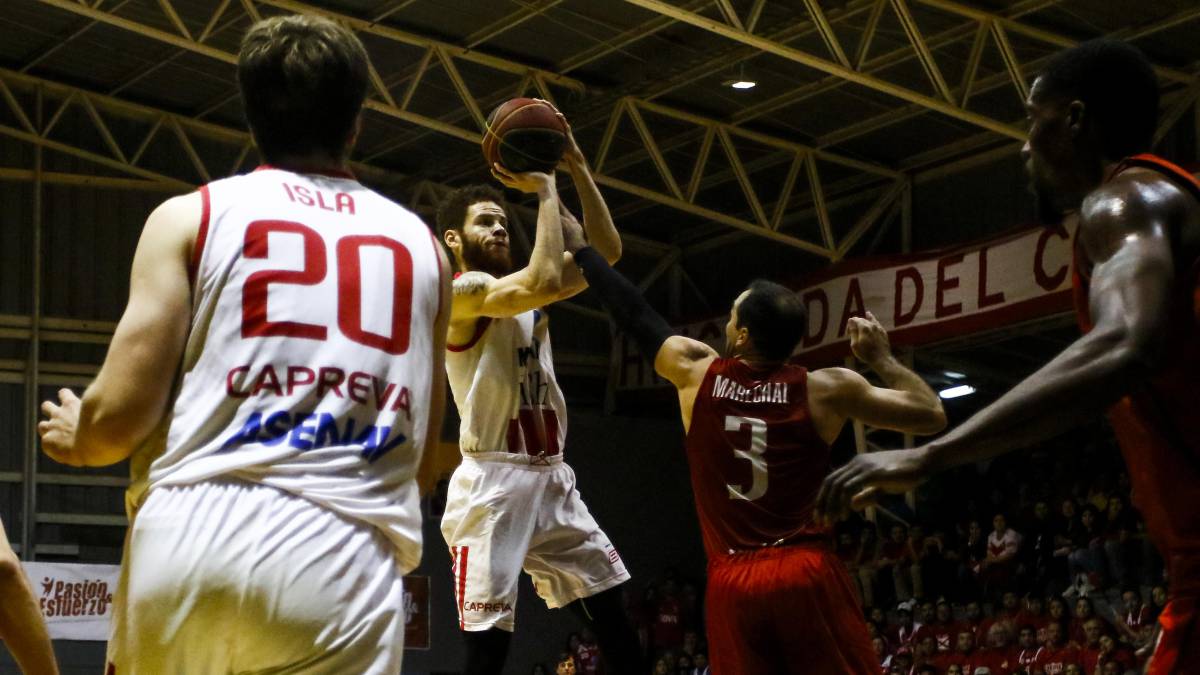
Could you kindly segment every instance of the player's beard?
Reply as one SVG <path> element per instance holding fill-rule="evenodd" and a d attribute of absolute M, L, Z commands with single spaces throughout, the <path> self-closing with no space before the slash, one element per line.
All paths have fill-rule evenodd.
<path fill-rule="evenodd" d="M 512 271 L 512 261 L 509 247 L 492 247 L 469 240 L 464 240 L 462 252 L 463 261 L 470 270 L 485 272 L 495 277 L 504 277 Z"/>

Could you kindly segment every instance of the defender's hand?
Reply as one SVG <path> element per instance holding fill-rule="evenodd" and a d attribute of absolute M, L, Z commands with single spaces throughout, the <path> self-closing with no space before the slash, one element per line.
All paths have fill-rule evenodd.
<path fill-rule="evenodd" d="M 860 454 L 825 478 L 817 497 L 815 510 L 817 517 L 830 524 L 847 516 L 850 510 L 864 508 L 874 501 L 881 492 L 902 493 L 913 489 L 926 479 L 927 470 L 924 464 L 925 451 L 921 448 L 910 450 L 884 451 Z"/>
<path fill-rule="evenodd" d="M 586 159 L 576 141 L 570 124 L 562 113 L 556 114 L 566 129 L 566 146 L 563 159 L 569 163 L 567 164 L 586 168 L 587 164 Z"/>
<path fill-rule="evenodd" d="M 564 249 L 572 254 L 588 246 L 589 244 L 581 224 L 569 210 L 560 201 L 560 208 L 561 220 L 563 231 Z"/>
<path fill-rule="evenodd" d="M 78 458 L 75 446 L 75 437 L 80 411 L 81 400 L 69 389 L 59 389 L 58 393 L 60 404 L 49 401 L 42 402 L 41 411 L 49 418 L 38 423 L 38 429 L 44 452 L 55 461 L 72 466 L 83 466 L 83 460 Z"/>
<path fill-rule="evenodd" d="M 553 173 L 532 172 L 518 173 L 511 172 L 499 163 L 494 163 L 491 174 L 506 187 L 525 193 L 542 195 L 554 187 L 554 177 Z"/>
<path fill-rule="evenodd" d="M 857 359 L 869 365 L 875 363 L 881 359 L 891 356 L 890 342 L 886 331 L 882 325 L 871 312 L 867 311 L 865 318 L 854 317 L 849 320 L 848 327 L 851 349 Z"/>

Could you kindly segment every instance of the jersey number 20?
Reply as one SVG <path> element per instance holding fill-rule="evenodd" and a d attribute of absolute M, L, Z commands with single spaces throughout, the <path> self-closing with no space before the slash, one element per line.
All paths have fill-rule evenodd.
<path fill-rule="evenodd" d="M 750 445 L 748 450 L 734 448 L 735 456 L 750 461 L 752 471 L 752 483 L 749 488 L 726 484 L 730 498 L 751 501 L 757 500 L 765 495 L 768 489 L 768 470 L 765 454 L 767 447 L 767 424 L 762 419 L 737 416 L 725 416 L 725 432 L 739 432 L 748 425 L 750 432 Z"/>
<path fill-rule="evenodd" d="M 393 239 L 375 235 L 350 235 L 337 240 L 336 247 L 337 303 L 337 325 L 342 334 L 352 341 L 396 355 L 405 353 L 409 348 L 412 296 L 413 261 L 409 250 Z M 325 240 L 314 230 L 300 223 L 290 221 L 260 220 L 249 224 L 246 230 L 243 252 L 245 258 L 268 258 L 268 234 L 273 233 L 299 234 L 303 239 L 304 267 L 299 270 L 263 270 L 253 273 L 246 279 L 243 289 L 242 337 L 282 336 L 326 340 L 327 326 L 296 321 L 272 321 L 267 318 L 268 286 L 272 284 L 311 286 L 321 283 L 327 275 Z M 390 335 L 381 335 L 362 328 L 362 274 L 359 252 L 366 247 L 382 248 L 391 254 L 394 276 L 390 328 Z"/>

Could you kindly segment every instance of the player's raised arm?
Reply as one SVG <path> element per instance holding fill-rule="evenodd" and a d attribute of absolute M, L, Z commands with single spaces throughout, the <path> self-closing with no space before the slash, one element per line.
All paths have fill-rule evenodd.
<path fill-rule="evenodd" d="M 675 334 L 664 318 L 651 307 L 637 287 L 613 269 L 601 254 L 592 247 L 583 246 L 584 242 L 569 236 L 568 248 L 574 250 L 574 260 L 592 288 L 596 290 L 602 302 L 620 328 L 632 335 L 644 357 L 653 362 L 656 372 L 681 390 L 698 386 L 710 362 L 717 357 L 715 350 L 701 342 Z"/>
<path fill-rule="evenodd" d="M 810 374 L 810 395 L 814 404 L 834 413 L 826 418 L 838 423 L 828 425 L 834 438 L 846 419 L 854 419 L 876 427 L 917 434 L 931 434 L 942 430 L 947 422 L 939 397 L 916 373 L 900 364 L 892 354 L 886 331 L 869 311 L 866 318 L 851 318 L 848 326 L 851 348 L 856 357 L 868 365 L 884 381 L 885 387 L 875 387 L 857 372 L 844 368 L 823 369 Z"/>
<path fill-rule="evenodd" d="M 0 638 L 13 655 L 21 671 L 26 675 L 57 675 L 58 671 L 51 643 L 43 617 L 21 564 L 10 546 L 2 523 L 0 523 L 0 599 Z"/>
<path fill-rule="evenodd" d="M 75 466 L 104 466 L 122 461 L 148 437 L 167 411 L 168 399 L 179 367 L 191 320 L 191 291 L 188 268 L 201 217 L 202 204 L 199 192 L 167 200 L 150 215 L 138 244 L 132 265 L 129 302 L 118 324 L 104 362 L 96 378 L 80 399 L 68 389 L 59 391 L 60 403 L 44 402 L 42 409 L 49 419 L 38 424 L 44 451 L 56 461 Z"/>
<path fill-rule="evenodd" d="M 567 130 L 567 148 L 563 159 L 571 175 L 582 205 L 583 216 L 582 229 L 588 244 L 611 265 L 615 265 L 622 255 L 623 245 L 607 205 L 594 180 L 585 157 L 575 140 L 569 124 L 560 112 L 559 116 Z M 587 287 L 587 281 L 573 261 L 569 245 L 568 252 L 564 253 L 564 261 L 562 298 L 573 296 Z M 564 206 L 563 211 L 564 227 L 569 227 L 574 217 Z"/>
<path fill-rule="evenodd" d="M 1162 359 L 1174 273 L 1168 222 L 1185 197 L 1177 188 L 1142 184 L 1127 178 L 1097 191 L 1084 205 L 1079 226 L 1081 241 L 1089 258 L 1096 261 L 1089 292 L 1089 302 L 1095 326 L 1047 364 L 990 405 L 941 438 L 917 449 L 863 454 L 830 475 L 822 492 L 826 501 L 821 506 L 828 514 L 843 515 L 856 495 L 873 486 L 895 492 L 910 489 L 931 475 L 954 466 L 981 461 L 1053 437 L 1085 422 L 1150 376 Z"/>
<path fill-rule="evenodd" d="M 553 174 L 535 172 L 512 174 L 497 164 L 492 174 L 508 187 L 537 195 L 539 204 L 535 240 L 528 264 L 522 269 L 509 273 L 484 269 L 467 261 L 464 272 L 454 284 L 451 323 L 466 321 L 479 317 L 509 317 L 546 305 L 558 299 L 562 287 L 563 253 L 563 238 L 559 200 Z M 453 224 L 461 229 L 448 229 L 445 240 L 459 258 L 460 269 L 464 268 L 462 257 L 473 246 L 482 247 L 484 257 L 489 254 L 488 248 L 502 246 L 507 254 L 508 244 L 507 233 L 490 235 L 481 243 L 471 241 L 472 233 L 467 231 L 473 224 L 469 222 Z M 502 232 L 505 222 L 500 205 L 487 202 L 480 207 L 485 211 L 493 207 L 499 214 L 491 214 Z"/>

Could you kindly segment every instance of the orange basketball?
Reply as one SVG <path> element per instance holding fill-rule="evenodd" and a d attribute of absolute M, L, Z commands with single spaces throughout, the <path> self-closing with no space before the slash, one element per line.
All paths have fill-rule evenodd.
<path fill-rule="evenodd" d="M 562 158 L 566 145 L 566 128 L 554 106 L 542 100 L 527 98 L 516 98 L 503 103 L 490 114 L 487 121 L 487 130 L 482 141 L 482 150 L 489 167 L 494 163 L 499 163 L 511 172 L 519 173 L 530 171 L 550 172 Z"/>

